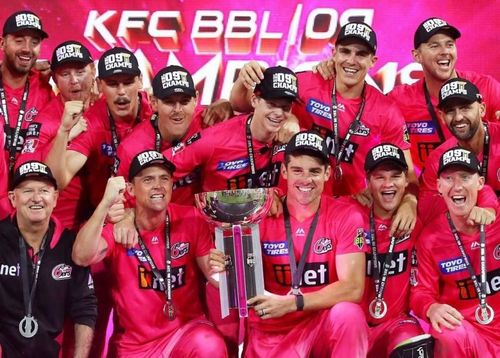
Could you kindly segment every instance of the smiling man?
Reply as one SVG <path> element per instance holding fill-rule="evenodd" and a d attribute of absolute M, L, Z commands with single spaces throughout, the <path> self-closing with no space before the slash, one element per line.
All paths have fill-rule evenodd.
<path fill-rule="evenodd" d="M 448 211 L 440 214 L 423 230 L 417 241 L 418 275 L 418 284 L 412 288 L 411 307 L 418 316 L 431 324 L 431 332 L 436 341 L 435 357 L 498 357 L 500 353 L 500 296 L 498 288 L 500 277 L 500 224 L 498 220 L 486 227 L 469 223 L 467 219 L 477 203 L 478 192 L 484 184 L 484 178 L 480 173 L 480 163 L 474 154 L 467 149 L 455 147 L 444 152 L 440 158 L 437 183 L 438 189 L 444 200 Z"/>
<path fill-rule="evenodd" d="M 57 202 L 58 194 L 56 182 L 47 166 L 37 161 L 30 161 L 19 166 L 14 173 L 9 196 L 15 212 L 0 223 L 0 349 L 5 357 L 30 357 L 39 356 L 55 358 L 59 356 L 60 345 L 55 339 L 62 331 L 65 318 L 71 318 L 75 328 L 75 357 L 87 357 L 89 353 L 97 311 L 92 279 L 88 269 L 76 265 L 70 257 L 75 235 L 64 229 L 58 220 L 51 215 Z"/>
<path fill-rule="evenodd" d="M 439 90 L 446 81 L 458 77 L 469 80 L 479 88 L 487 105 L 487 109 L 484 119 L 488 121 L 497 121 L 500 113 L 500 83 L 492 77 L 469 71 L 460 71 L 456 69 L 458 55 L 456 40 L 461 37 L 460 30 L 440 18 L 432 17 L 422 22 L 418 27 L 414 35 L 414 48 L 412 52 L 414 61 L 422 65 L 424 77 L 410 85 L 401 85 L 394 88 L 389 95 L 398 105 L 403 113 L 408 129 L 411 142 L 411 151 L 417 174 L 419 175 L 428 157 L 433 150 L 447 139 L 451 137 L 451 133 L 438 116 L 438 108 Z"/>
<path fill-rule="evenodd" d="M 355 304 L 361 300 L 364 287 L 365 247 L 361 214 L 342 204 L 335 203 L 333 199 L 322 194 L 331 173 L 327 145 L 321 136 L 315 131 L 303 131 L 291 138 L 286 147 L 285 160 L 280 170 L 287 183 L 287 197 L 283 204 L 284 214 L 278 217 L 268 216 L 259 223 L 265 286 L 268 293 L 251 298 L 248 303 L 252 308 L 249 313 L 247 336 L 244 352 L 245 357 L 366 357 L 367 339 L 367 327 L 361 307 Z M 223 252 L 213 249 L 210 254 L 211 264 L 215 271 L 223 272 L 225 263 Z M 268 249 L 273 246 L 285 247 L 281 250 Z"/>
<path fill-rule="evenodd" d="M 162 152 L 180 143 L 196 139 L 195 134 L 202 130 L 203 124 L 203 107 L 197 107 L 198 95 L 191 75 L 184 67 L 172 65 L 164 68 L 157 73 L 152 81 L 153 95 L 151 102 L 154 113 L 150 120 L 140 123 L 133 131 L 120 145 L 117 153 L 120 163 L 118 170 L 118 175 L 125 175 L 128 171 L 132 159 L 142 151 L 148 149 Z M 173 193 L 173 202 L 190 205 L 194 202 L 194 194 L 199 186 L 199 180 L 198 175 L 194 172 L 180 179 Z"/>
<path fill-rule="evenodd" d="M 351 22 L 341 28 L 337 38 L 333 55 L 336 75 L 331 79 L 326 80 L 319 73 L 303 72 L 298 74 L 299 88 L 299 100 L 292 111 L 298 119 L 301 127 L 316 130 L 326 139 L 330 153 L 330 161 L 332 168 L 332 175 L 329 182 L 325 187 L 325 194 L 340 196 L 359 194 L 359 198 L 366 203 L 369 199 L 365 200 L 366 188 L 363 166 L 366 155 L 373 146 L 384 142 L 396 145 L 404 150 L 409 169 L 409 179 L 414 189 L 417 183 L 413 171 L 405 123 L 402 115 L 395 103 L 365 81 L 368 71 L 376 64 L 377 37 L 372 28 L 364 23 Z M 248 106 L 248 93 L 250 88 L 262 80 L 262 69 L 258 63 L 254 61 L 246 64 L 240 72 L 231 92 L 231 101 L 235 110 L 246 110 Z M 394 217 L 393 230 L 397 228 L 402 231 L 410 231 L 415 223 L 416 211 L 416 196 L 409 194 L 403 201 L 409 211 L 402 211 Z"/>
<path fill-rule="evenodd" d="M 166 155 L 177 166 L 176 177 L 178 181 L 197 168 L 200 169 L 202 191 L 212 191 L 217 190 L 270 187 L 277 186 L 279 179 L 279 170 L 281 162 L 277 159 L 279 154 L 283 152 L 285 146 L 274 143 L 275 135 L 283 125 L 297 96 L 297 79 L 293 71 L 281 66 L 268 68 L 264 73 L 264 79 L 255 89 L 251 97 L 253 113 L 241 115 L 207 129 L 194 136 L 189 140 L 166 151 Z"/>
<path fill-rule="evenodd" d="M 209 226 L 194 207 L 182 206 L 170 203 L 175 166 L 157 151 L 143 151 L 134 158 L 129 169 L 127 187 L 123 176 L 109 178 L 103 198 L 90 219 L 78 233 L 72 257 L 82 265 L 90 265 L 105 260 L 112 273 L 113 281 L 111 288 L 115 310 L 119 326 L 111 340 L 118 357 L 193 357 L 222 358 L 227 357 L 224 341 L 215 328 L 205 319 L 199 297 L 200 278 L 202 274 L 211 281 L 208 256 L 212 243 Z M 109 207 L 122 197 L 124 188 L 136 200 L 135 226 L 139 234 L 139 243 L 130 249 L 115 242 L 112 224 L 103 225 Z"/>

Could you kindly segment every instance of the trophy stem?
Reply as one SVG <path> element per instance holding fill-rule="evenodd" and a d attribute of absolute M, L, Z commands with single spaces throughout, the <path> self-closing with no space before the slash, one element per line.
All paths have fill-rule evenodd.
<path fill-rule="evenodd" d="M 246 286 L 245 273 L 245 268 L 243 260 L 244 256 L 242 237 L 242 230 L 241 225 L 235 225 L 232 227 L 234 242 L 235 260 L 237 291 L 237 297 L 238 301 L 237 304 L 239 312 L 239 317 L 248 317 L 247 298 Z"/>

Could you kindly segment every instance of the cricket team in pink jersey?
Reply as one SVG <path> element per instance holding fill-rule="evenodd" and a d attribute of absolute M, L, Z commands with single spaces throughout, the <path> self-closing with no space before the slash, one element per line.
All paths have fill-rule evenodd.
<path fill-rule="evenodd" d="M 150 91 L 144 88 L 138 58 L 127 48 L 114 47 L 104 52 L 96 62 L 86 45 L 70 39 L 55 47 L 49 64 L 37 61 L 43 41 L 48 36 L 37 14 L 21 10 L 5 19 L 1 36 L 0 91 L 0 142 L 4 151 L 0 161 L 0 357 L 382 357 L 500 357 L 500 225 L 497 221 L 500 190 L 500 83 L 486 74 L 455 70 L 460 31 L 441 18 L 429 18 L 417 26 L 411 55 L 423 68 L 423 77 L 411 85 L 398 85 L 387 96 L 364 80 L 377 60 L 378 45 L 376 32 L 365 22 L 349 22 L 340 27 L 331 58 L 321 62 L 310 71 L 296 73 L 282 65 L 266 68 L 251 60 L 240 69 L 229 98 L 203 107 L 190 71 L 180 65 L 168 65 L 155 73 Z M 215 244 L 214 230 L 195 206 L 195 194 L 207 191 L 270 188 L 271 204 L 268 214 L 258 223 L 265 292 L 247 299 L 248 317 L 240 318 L 235 309 L 223 319 L 220 312 L 219 283 L 231 262 Z"/>

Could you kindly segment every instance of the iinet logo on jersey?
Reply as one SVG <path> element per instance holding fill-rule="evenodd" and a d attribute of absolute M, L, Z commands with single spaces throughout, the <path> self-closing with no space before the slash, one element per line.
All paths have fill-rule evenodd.
<path fill-rule="evenodd" d="M 0 276 L 6 276 L 15 277 L 19 276 L 20 270 L 19 262 L 17 265 L 13 265 L 1 264 L 0 267 Z"/>

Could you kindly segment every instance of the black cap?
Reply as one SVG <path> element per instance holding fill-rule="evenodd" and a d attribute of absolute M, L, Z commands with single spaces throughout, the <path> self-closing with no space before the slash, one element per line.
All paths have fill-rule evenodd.
<path fill-rule="evenodd" d="M 93 62 L 93 59 L 88 49 L 84 45 L 77 41 L 67 41 L 58 45 L 54 50 L 52 55 L 51 64 L 51 70 L 53 71 L 59 67 L 67 63 L 77 63 L 88 64 Z"/>
<path fill-rule="evenodd" d="M 432 17 L 426 20 L 421 23 L 418 27 L 414 35 L 414 48 L 417 49 L 422 43 L 426 43 L 433 36 L 438 33 L 444 33 L 454 39 L 458 39 L 461 35 L 460 31 L 456 28 L 450 25 L 445 21 L 439 18 Z"/>
<path fill-rule="evenodd" d="M 164 68 L 157 73 L 153 79 L 152 83 L 153 95 L 159 99 L 163 99 L 174 94 L 185 94 L 195 98 L 196 94 L 196 91 L 191 74 L 183 67 L 175 65 L 171 65 Z"/>
<path fill-rule="evenodd" d="M 452 78 L 445 82 L 441 88 L 439 94 L 439 99 L 438 108 L 442 109 L 444 107 L 449 103 L 456 101 L 464 102 L 468 103 L 472 103 L 476 101 L 481 102 L 482 98 L 477 87 L 469 81 L 461 78 Z"/>
<path fill-rule="evenodd" d="M 329 155 L 328 149 L 325 140 L 320 136 L 318 132 L 311 130 L 296 133 L 289 141 L 286 146 L 285 151 L 285 155 L 302 154 L 310 155 L 321 159 L 323 162 L 328 163 Z"/>
<path fill-rule="evenodd" d="M 395 164 L 403 170 L 407 170 L 408 166 L 402 149 L 392 144 L 386 143 L 382 143 L 372 148 L 367 154 L 364 167 L 366 173 L 369 173 L 382 163 L 387 162 L 391 162 Z"/>
<path fill-rule="evenodd" d="M 375 55 L 377 47 L 377 40 L 376 35 L 374 31 L 370 26 L 365 23 L 361 22 L 351 22 L 344 25 L 341 29 L 336 41 L 336 45 L 348 39 L 356 39 L 360 40 L 366 44 L 371 50 Z"/>
<path fill-rule="evenodd" d="M 4 38 L 7 34 L 12 34 L 22 30 L 34 30 L 39 33 L 42 39 L 48 38 L 48 34 L 43 30 L 42 23 L 39 17 L 34 13 L 30 11 L 19 11 L 9 16 L 5 22 L 3 28 L 3 34 Z"/>
<path fill-rule="evenodd" d="M 267 99 L 287 98 L 289 99 L 296 100 L 298 93 L 298 81 L 294 72 L 286 67 L 278 66 L 267 68 L 264 72 L 264 79 L 258 84 L 256 86 L 254 90 L 255 95 Z"/>
<path fill-rule="evenodd" d="M 128 179 L 130 183 L 133 178 L 139 174 L 142 170 L 151 166 L 160 166 L 164 168 L 172 174 L 175 170 L 175 165 L 164 157 L 161 153 L 152 150 L 148 150 L 140 153 L 132 160 L 129 171 L 129 177 Z"/>
<path fill-rule="evenodd" d="M 57 183 L 49 167 L 43 163 L 38 161 L 28 161 L 19 166 L 15 171 L 13 177 L 11 184 L 11 191 L 24 181 L 29 179 L 36 180 L 49 181 L 57 190 Z"/>
<path fill-rule="evenodd" d="M 479 174 L 480 172 L 481 165 L 475 154 L 468 150 L 463 148 L 455 147 L 450 149 L 443 153 L 440 159 L 439 163 L 438 176 L 446 169 L 452 166 L 456 166 L 461 167 L 465 169 L 470 172 L 477 173 Z"/>
<path fill-rule="evenodd" d="M 115 75 L 124 74 L 138 76 L 141 74 L 137 59 L 131 51 L 121 47 L 116 47 L 103 53 L 98 62 L 98 78 L 106 78 Z"/>

